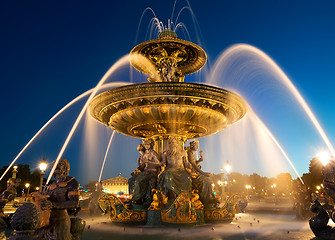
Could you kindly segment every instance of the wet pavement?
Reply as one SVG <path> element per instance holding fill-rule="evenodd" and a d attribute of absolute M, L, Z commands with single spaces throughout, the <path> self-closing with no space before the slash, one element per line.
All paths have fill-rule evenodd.
<path fill-rule="evenodd" d="M 106 240 L 110 239 L 117 240 L 139 240 L 143 239 L 148 240 L 182 239 L 189 240 L 193 239 L 198 240 L 244 240 L 248 239 L 267 240 L 289 240 L 293 239 L 310 240 L 310 239 L 317 240 L 308 225 L 308 220 L 296 220 L 295 217 L 292 203 L 288 202 L 277 204 L 273 202 L 256 202 L 249 203 L 244 213 L 237 214 L 231 223 L 219 224 L 206 224 L 201 226 L 197 226 L 189 228 L 155 227 L 142 226 L 130 227 L 126 227 L 114 225 L 110 220 L 108 216 L 88 217 L 87 211 L 83 211 L 77 216 L 85 219 L 86 225 L 82 240 Z M 11 212 L 17 210 L 9 204 L 6 207 L 6 211 Z M 25 199 L 21 199 L 23 204 Z M 331 226 L 335 226 L 332 222 Z"/>
<path fill-rule="evenodd" d="M 107 216 L 92 218 L 86 218 L 86 228 L 83 236 L 83 240 L 93 239 L 102 240 L 113 239 L 117 240 L 144 239 L 157 239 L 161 240 L 170 239 L 199 239 L 218 240 L 222 239 L 226 240 L 265 239 L 276 239 L 280 240 L 301 239 L 315 239 L 313 234 L 308 225 L 308 220 L 302 221 L 297 221 L 294 215 L 276 214 L 252 213 L 239 213 L 230 224 L 211 224 L 187 228 L 178 228 L 156 227 L 154 228 L 145 226 L 129 227 L 117 226 L 111 223 Z"/>

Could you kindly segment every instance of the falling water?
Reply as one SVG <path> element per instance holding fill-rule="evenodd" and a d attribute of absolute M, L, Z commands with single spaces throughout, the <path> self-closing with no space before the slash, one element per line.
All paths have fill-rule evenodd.
<path fill-rule="evenodd" d="M 106 160 L 110 147 L 112 141 L 115 133 L 115 130 L 113 130 L 110 140 L 108 144 L 108 147 L 107 147 L 103 162 L 100 173 L 98 181 L 99 183 L 101 180 L 102 175 Z"/>
<path fill-rule="evenodd" d="M 123 57 L 119 60 L 109 69 L 98 83 L 90 95 L 84 106 L 79 114 L 68 135 L 58 155 L 47 179 L 46 184 L 46 186 L 49 182 L 57 166 L 59 161 L 63 154 L 75 131 L 78 125 L 81 120 L 87 109 L 89 104 L 93 98 L 101 88 L 105 81 L 107 81 L 114 72 L 122 66 L 129 63 L 129 61 L 133 58 L 140 58 L 141 60 L 142 61 L 146 63 L 146 67 L 150 72 L 152 76 L 156 76 L 157 73 L 155 68 L 149 60 L 141 55 L 131 54 L 132 55 L 127 55 Z"/>
<path fill-rule="evenodd" d="M 39 135 L 61 114 L 71 106 L 83 98 L 92 93 L 94 89 L 91 89 L 83 93 L 74 99 L 65 106 L 59 111 L 46 123 L 43 126 L 30 140 L 19 153 L 13 160 L 11 163 L 0 178 L 0 182 L 9 170 L 15 163 L 17 160 L 23 153 Z M 101 88 L 102 89 L 120 86 L 130 84 L 126 82 L 114 82 L 112 83 L 108 83 L 103 85 Z"/>
<path fill-rule="evenodd" d="M 246 53 L 259 58 L 263 63 L 268 65 L 267 70 L 272 72 L 274 75 L 278 76 L 280 80 L 289 90 L 299 103 L 317 130 L 320 135 L 327 146 L 332 155 L 335 156 L 335 151 L 333 147 L 323 129 L 317 119 L 304 99 L 296 88 L 290 80 L 278 65 L 267 55 L 263 52 L 257 48 L 246 44 L 237 44 L 229 48 L 220 56 L 213 69 L 209 83 L 213 83 L 218 77 L 222 71 L 230 63 L 230 59 L 237 56 L 244 56 L 243 53 Z"/>
<path fill-rule="evenodd" d="M 248 114 L 253 122 L 263 131 L 268 135 L 278 148 L 290 165 L 298 177 L 302 184 L 304 184 L 304 183 L 301 177 L 290 159 L 286 153 L 277 140 L 266 126 L 254 112 L 250 109 L 248 113 Z"/>
<path fill-rule="evenodd" d="M 223 131 L 217 134 L 210 136 L 205 139 L 199 139 L 204 150 L 204 160 L 203 164 L 205 168 L 219 170 L 227 160 L 233 165 L 237 172 L 250 174 L 253 173 L 257 173 L 273 177 L 281 173 L 290 171 L 289 170 L 287 162 L 292 163 L 288 156 L 273 135 L 252 111 L 250 108 L 244 118 L 238 122 L 228 127 Z M 207 161 L 206 159 L 212 159 L 216 161 Z M 298 177 L 300 175 L 294 170 Z"/>

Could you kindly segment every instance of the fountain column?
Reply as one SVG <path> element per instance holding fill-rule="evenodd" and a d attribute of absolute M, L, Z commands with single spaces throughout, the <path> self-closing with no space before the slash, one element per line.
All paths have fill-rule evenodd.
<path fill-rule="evenodd" d="M 157 153 L 161 154 L 167 150 L 168 144 L 167 142 L 169 137 L 174 135 L 166 135 L 162 136 L 155 136 L 151 138 L 154 140 L 154 149 Z M 184 145 L 186 142 L 187 141 L 187 137 L 185 136 L 178 136 L 179 143 L 179 147 L 182 149 L 184 149 Z"/>

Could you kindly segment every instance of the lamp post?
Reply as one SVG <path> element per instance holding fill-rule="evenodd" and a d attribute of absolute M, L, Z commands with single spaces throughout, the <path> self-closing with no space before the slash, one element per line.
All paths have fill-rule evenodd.
<path fill-rule="evenodd" d="M 227 173 L 227 192 L 229 189 L 229 174 L 232 168 L 232 167 L 229 162 L 230 161 L 226 161 L 225 168 L 225 169 Z"/>
<path fill-rule="evenodd" d="M 250 194 L 249 189 L 251 189 L 251 185 L 247 185 L 245 186 L 246 190 L 248 196 Z"/>
<path fill-rule="evenodd" d="M 222 167 L 220 170 L 221 181 L 225 180 L 224 179 L 224 170 Z"/>
<path fill-rule="evenodd" d="M 220 178 L 221 186 L 219 183 L 220 188 L 221 192 L 220 190 L 221 194 L 221 199 L 223 199 L 224 193 L 225 192 L 224 189 L 225 191 L 223 183 L 224 181 L 224 170 L 222 167 L 220 170 L 220 174 L 221 180 Z"/>
<path fill-rule="evenodd" d="M 225 169 L 227 172 L 227 176 L 230 172 L 232 167 L 229 162 L 228 160 L 225 165 Z"/>
<path fill-rule="evenodd" d="M 15 179 L 16 177 L 16 173 L 17 175 L 18 169 L 17 171 L 18 166 L 14 166 L 13 169 L 12 174 L 12 178 Z"/>
<path fill-rule="evenodd" d="M 45 171 L 47 167 L 47 162 L 46 162 L 44 157 L 42 161 L 39 165 L 40 173 L 40 178 L 39 191 L 42 192 L 43 178 L 44 180 Z"/>
<path fill-rule="evenodd" d="M 273 188 L 274 193 L 273 194 L 275 197 L 275 205 L 278 205 L 278 198 L 276 189 L 277 185 L 274 183 L 275 184 L 271 185 L 272 190 Z"/>
<path fill-rule="evenodd" d="M 26 183 L 25 186 L 27 190 L 25 198 L 25 203 L 27 200 L 27 198 L 29 194 L 30 187 L 30 183 Z"/>

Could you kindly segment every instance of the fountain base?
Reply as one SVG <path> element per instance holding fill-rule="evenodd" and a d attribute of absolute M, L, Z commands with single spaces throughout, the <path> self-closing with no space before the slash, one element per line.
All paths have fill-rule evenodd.
<path fill-rule="evenodd" d="M 187 192 L 182 192 L 171 205 L 160 210 L 144 210 L 130 209 L 118 198 L 112 194 L 104 194 L 99 201 L 99 206 L 105 214 L 109 213 L 111 221 L 115 224 L 122 225 L 142 225 L 155 226 L 159 225 L 172 226 L 183 226 L 181 227 L 199 225 L 207 223 L 216 223 L 231 222 L 235 216 L 238 196 L 234 195 L 228 198 L 223 207 L 219 208 L 215 208 L 195 209 L 195 208 Z"/>

